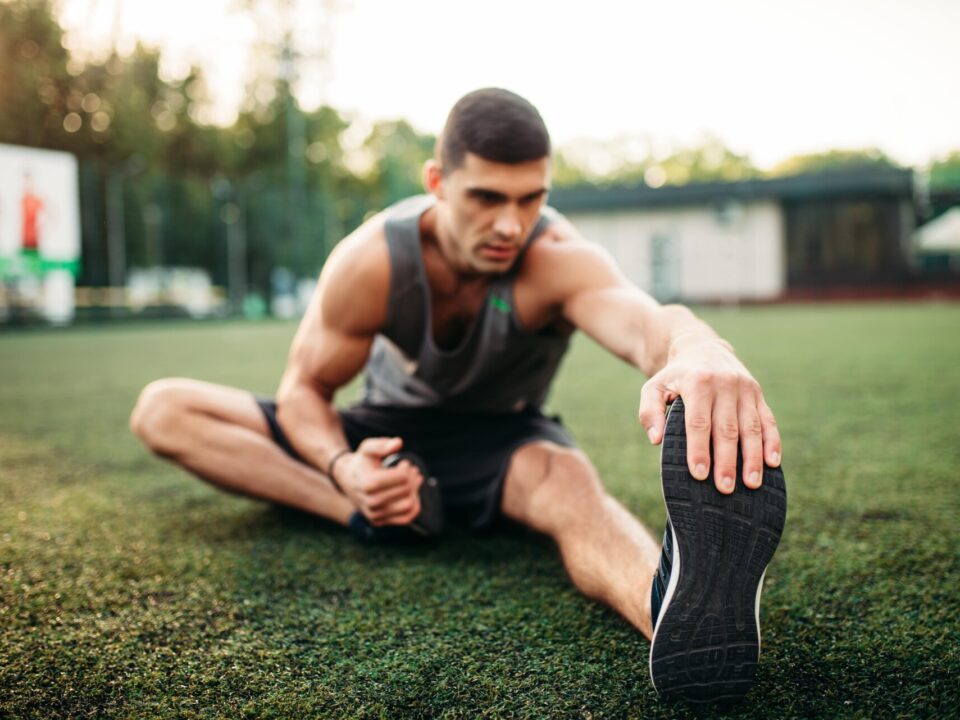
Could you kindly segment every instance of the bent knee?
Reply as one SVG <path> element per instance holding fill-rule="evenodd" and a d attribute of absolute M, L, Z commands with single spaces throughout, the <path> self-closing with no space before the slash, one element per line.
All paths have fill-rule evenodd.
<path fill-rule="evenodd" d="M 130 427 L 133 433 L 153 452 L 159 455 L 169 455 L 175 451 L 175 440 L 178 429 L 182 427 L 183 415 L 189 411 L 189 401 L 191 394 L 190 381 L 178 378 L 164 378 L 150 383 L 142 390 L 130 417 Z"/>
<path fill-rule="evenodd" d="M 580 450 L 564 447 L 551 443 L 536 443 L 519 450 L 511 463 L 508 478 L 510 485 L 510 498 L 513 502 L 513 508 L 504 508 L 527 519 L 538 517 L 554 516 L 567 510 L 575 511 L 582 503 L 595 500 L 604 493 L 599 477 L 586 455 Z"/>
<path fill-rule="evenodd" d="M 580 450 L 555 446 L 547 455 L 546 466 L 536 489 L 545 495 L 567 498 L 572 498 L 576 496 L 592 495 L 603 491 L 598 475 L 586 455 Z"/>

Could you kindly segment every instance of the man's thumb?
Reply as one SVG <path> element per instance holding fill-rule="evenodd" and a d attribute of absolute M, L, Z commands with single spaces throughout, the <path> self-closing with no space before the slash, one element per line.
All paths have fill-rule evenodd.
<path fill-rule="evenodd" d="M 662 381 L 658 374 L 646 382 L 641 391 L 641 398 L 639 412 L 640 423 L 646 430 L 651 444 L 659 444 L 662 439 L 663 428 L 665 421 L 666 404 L 671 394 L 661 383 Z"/>

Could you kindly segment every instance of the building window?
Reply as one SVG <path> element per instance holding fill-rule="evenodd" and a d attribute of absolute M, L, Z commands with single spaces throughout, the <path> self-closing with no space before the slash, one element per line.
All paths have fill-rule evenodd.
<path fill-rule="evenodd" d="M 788 284 L 790 288 L 834 285 L 863 285 L 895 282 L 904 278 L 908 263 L 901 253 L 899 200 L 891 198 L 871 199 L 823 199 L 788 201 L 784 203 L 788 260 Z"/>

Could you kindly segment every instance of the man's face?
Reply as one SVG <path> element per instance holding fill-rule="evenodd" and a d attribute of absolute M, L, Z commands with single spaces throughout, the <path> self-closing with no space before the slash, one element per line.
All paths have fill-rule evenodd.
<path fill-rule="evenodd" d="M 495 274 L 507 271 L 513 264 L 525 240 L 536 222 L 549 190 L 550 161 L 548 157 L 516 164 L 496 163 L 468 152 L 462 165 L 442 178 L 436 177 L 432 190 L 438 197 L 438 238 L 448 259 L 458 271 L 470 274 Z"/>

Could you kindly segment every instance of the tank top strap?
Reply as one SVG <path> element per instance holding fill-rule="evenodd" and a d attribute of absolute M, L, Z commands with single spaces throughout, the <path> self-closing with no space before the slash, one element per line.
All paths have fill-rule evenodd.
<path fill-rule="evenodd" d="M 528 235 L 526 240 L 512 268 L 505 274 L 504 281 L 511 284 L 514 277 L 519 271 L 524 256 L 531 245 L 541 236 L 548 226 L 560 217 L 559 213 L 552 207 L 544 205 L 537 221 Z"/>
<path fill-rule="evenodd" d="M 391 208 L 385 224 L 385 232 L 390 260 L 391 272 L 389 299 L 386 321 L 382 333 L 401 349 L 407 357 L 414 358 L 418 356 L 425 329 L 427 305 L 427 284 L 421 256 L 422 252 L 420 240 L 419 224 L 422 214 L 436 202 L 432 195 L 423 195 L 408 199 Z"/>

